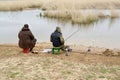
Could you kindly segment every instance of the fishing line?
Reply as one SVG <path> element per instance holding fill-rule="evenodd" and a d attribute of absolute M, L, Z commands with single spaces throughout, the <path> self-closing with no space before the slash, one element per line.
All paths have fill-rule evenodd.
<path fill-rule="evenodd" d="M 66 41 L 70 38 L 75 34 L 81 30 L 79 29 L 74 32 L 69 36 L 64 40 Z"/>

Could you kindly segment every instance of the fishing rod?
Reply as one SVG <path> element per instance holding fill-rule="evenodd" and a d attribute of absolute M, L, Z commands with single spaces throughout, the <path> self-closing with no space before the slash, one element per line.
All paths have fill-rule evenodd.
<path fill-rule="evenodd" d="M 69 36 L 64 40 L 66 41 L 70 38 L 75 34 L 78 32 L 79 32 L 80 29 L 79 29 L 74 32 Z"/>
<path fill-rule="evenodd" d="M 80 29 L 79 29 L 74 32 L 69 36 L 65 39 L 65 41 L 72 37 L 73 35 L 80 31 Z M 92 49 L 90 45 L 84 55 L 86 56 L 90 51 L 91 53 L 91 49 Z M 92 42 L 92 46 L 94 46 L 94 39 Z"/>

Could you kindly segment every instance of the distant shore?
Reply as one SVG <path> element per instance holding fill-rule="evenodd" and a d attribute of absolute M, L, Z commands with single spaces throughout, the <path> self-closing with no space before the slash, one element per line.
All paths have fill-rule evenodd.
<path fill-rule="evenodd" d="M 44 0 L 46 1 L 42 0 L 31 0 L 33 1 L 29 0 L 11 0 L 3 1 L 4 0 L 0 1 L 0 11 L 15 11 L 22 10 L 28 8 L 40 8 L 44 10 L 65 10 L 65 9 L 69 10 L 73 10 L 86 9 L 120 9 L 120 0 L 83 0 L 85 1 L 81 0 L 76 0 L 78 1 L 70 0 L 56 0 L 58 1 L 54 0 Z"/>

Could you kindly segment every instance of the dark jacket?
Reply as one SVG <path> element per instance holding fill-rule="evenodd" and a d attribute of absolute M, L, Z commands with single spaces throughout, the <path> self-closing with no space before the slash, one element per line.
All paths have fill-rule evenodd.
<path fill-rule="evenodd" d="M 62 36 L 62 33 L 57 31 L 56 31 L 52 33 L 51 36 L 51 41 L 54 47 L 59 47 L 63 45 L 64 45 L 64 40 Z"/>
<path fill-rule="evenodd" d="M 23 27 L 21 31 L 20 31 L 18 35 L 19 41 L 19 47 L 22 48 L 33 48 L 34 46 L 34 37 L 31 31 L 27 28 L 27 29 Z"/>

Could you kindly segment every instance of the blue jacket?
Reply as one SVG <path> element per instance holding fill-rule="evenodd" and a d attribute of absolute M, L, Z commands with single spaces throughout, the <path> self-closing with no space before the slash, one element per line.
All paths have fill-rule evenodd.
<path fill-rule="evenodd" d="M 52 33 L 51 36 L 51 42 L 52 42 L 54 47 L 61 47 L 59 46 L 63 45 L 60 40 L 60 35 L 61 37 L 62 33 L 56 31 Z"/>

